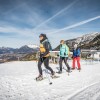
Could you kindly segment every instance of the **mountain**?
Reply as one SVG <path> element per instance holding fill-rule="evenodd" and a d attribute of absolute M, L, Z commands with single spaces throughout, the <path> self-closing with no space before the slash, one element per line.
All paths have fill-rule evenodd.
<path fill-rule="evenodd" d="M 19 53 L 23 54 L 24 53 L 30 53 L 35 52 L 39 49 L 37 45 L 25 45 L 19 48 L 13 49 L 15 48 L 4 47 L 0 47 L 0 54 L 11 54 L 15 53 L 15 54 Z"/>
<path fill-rule="evenodd" d="M 93 41 L 92 39 L 89 43 L 85 44 L 85 43 L 82 45 L 80 45 L 80 48 L 85 49 L 91 49 L 96 50 L 100 50 L 100 34 L 98 34 L 94 39 L 93 37 Z"/>
<path fill-rule="evenodd" d="M 67 40 L 65 41 L 68 46 L 69 46 L 69 47 L 71 51 L 73 47 L 73 43 L 78 43 L 79 45 L 78 46 L 82 49 L 93 49 L 100 50 L 100 33 L 98 32 L 94 33 L 92 33 L 81 36 L 83 37 L 78 37 L 73 39 Z M 60 45 L 59 45 L 53 50 L 59 50 Z"/>
<path fill-rule="evenodd" d="M 26 53 L 24 54 L 29 53 L 37 52 L 38 48 L 36 47 L 33 48 L 28 46 L 29 45 L 24 45 L 26 46 L 23 46 L 16 50 L 18 54 L 19 53 L 23 54 Z"/>
<path fill-rule="evenodd" d="M 36 53 L 39 49 L 37 45 L 25 45 L 19 48 L 13 49 L 15 48 L 4 47 L 0 47 L 0 62 L 12 61 L 19 60 L 31 60 L 35 59 Z"/>
<path fill-rule="evenodd" d="M 0 47 L 0 54 L 10 53 L 14 53 L 15 51 L 15 49 L 7 47 Z"/>

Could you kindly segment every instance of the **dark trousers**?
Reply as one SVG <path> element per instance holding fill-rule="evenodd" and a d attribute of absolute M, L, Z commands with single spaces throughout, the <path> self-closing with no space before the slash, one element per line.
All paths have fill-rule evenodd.
<path fill-rule="evenodd" d="M 41 68 L 43 61 L 44 63 L 45 68 L 49 70 L 49 72 L 50 70 L 53 75 L 53 71 L 51 67 L 49 67 L 49 57 L 42 57 L 44 58 L 40 58 L 38 62 L 38 66 L 39 74 L 42 75 L 42 66 Z"/>
<path fill-rule="evenodd" d="M 68 70 L 70 70 L 70 68 L 67 62 L 68 58 L 69 57 L 60 57 L 59 63 L 60 67 L 60 71 L 62 71 L 62 62 L 64 61 L 65 64 Z"/>

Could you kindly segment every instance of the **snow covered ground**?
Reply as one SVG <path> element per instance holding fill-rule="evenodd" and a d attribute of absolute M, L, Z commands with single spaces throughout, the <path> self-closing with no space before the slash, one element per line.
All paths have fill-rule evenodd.
<path fill-rule="evenodd" d="M 38 71 L 36 62 L 32 61 L 27 61 L 29 62 L 10 62 L 2 64 L 0 64 L 0 100 L 100 100 L 100 62 L 95 62 L 93 63 L 82 61 L 82 71 L 80 72 L 76 70 L 74 71 L 68 76 L 68 74 L 64 69 L 63 72 L 60 76 L 60 78 L 54 79 L 49 79 L 54 83 L 51 85 L 49 85 L 48 79 L 44 79 L 43 81 L 39 82 L 37 82 L 34 80 L 37 75 L 38 75 Z M 50 65 L 56 72 L 59 66 L 60 65 L 51 64 Z M 45 73 L 45 70 L 43 66 L 44 78 L 47 74 L 48 77 L 50 77 L 50 75 Z M 71 65 L 71 61 L 69 61 L 70 67 Z M 65 65 L 64 67 L 66 68 Z"/>

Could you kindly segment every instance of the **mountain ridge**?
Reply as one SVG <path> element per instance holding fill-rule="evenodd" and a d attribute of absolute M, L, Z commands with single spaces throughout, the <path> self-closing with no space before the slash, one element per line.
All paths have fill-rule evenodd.
<path fill-rule="evenodd" d="M 100 44 L 100 33 L 98 32 L 87 34 L 80 37 L 74 38 L 73 39 L 65 40 L 65 42 L 69 47 L 71 51 L 73 49 L 73 45 L 74 43 L 78 43 L 78 45 L 81 49 L 96 49 L 96 50 L 100 50 L 99 44 Z M 57 50 L 58 52 L 60 45 L 57 46 L 54 50 Z M 95 38 L 98 38 L 98 40 L 96 40 Z M 96 45 L 94 42 L 96 42 L 97 41 Z M 94 40 L 95 39 L 95 41 Z M 90 44 L 91 44 L 91 45 Z M 95 45 L 94 45 L 95 44 Z M 90 46 L 89 46 L 90 45 Z"/>

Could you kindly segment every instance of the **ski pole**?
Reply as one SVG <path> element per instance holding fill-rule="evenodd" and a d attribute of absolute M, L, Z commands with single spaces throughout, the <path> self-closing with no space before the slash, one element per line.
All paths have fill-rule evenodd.
<path fill-rule="evenodd" d="M 38 62 L 39 58 L 38 55 L 38 51 L 36 54 L 36 64 L 38 67 Z"/>
<path fill-rule="evenodd" d="M 62 63 L 62 68 L 67 72 L 68 72 L 68 77 L 69 75 L 69 74 L 68 70 L 65 68 L 63 64 Z"/>
<path fill-rule="evenodd" d="M 52 83 L 50 79 L 47 74 L 48 72 L 47 68 L 46 70 L 45 68 L 45 73 L 47 80 L 48 78 L 49 85 L 52 85 Z"/>

